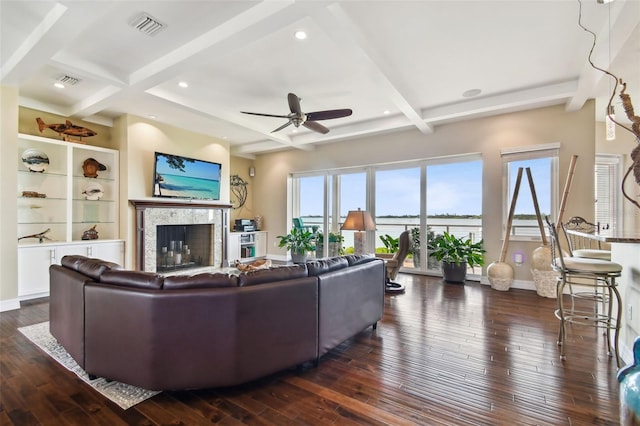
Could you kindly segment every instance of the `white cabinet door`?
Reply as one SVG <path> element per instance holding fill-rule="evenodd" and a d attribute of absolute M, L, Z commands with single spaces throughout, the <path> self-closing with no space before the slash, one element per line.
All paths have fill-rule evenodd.
<path fill-rule="evenodd" d="M 90 251 L 89 257 L 97 258 L 103 260 L 116 263 L 124 267 L 124 241 L 113 241 L 115 242 L 101 243 L 95 243 L 89 246 L 88 248 Z"/>
<path fill-rule="evenodd" d="M 68 255 L 80 255 L 104 260 L 123 265 L 124 259 L 124 243 L 121 239 L 117 241 L 76 243 L 56 245 L 37 246 L 39 245 L 19 246 L 18 251 L 18 297 L 22 300 L 39 297 L 49 296 L 49 266 L 53 264 L 60 264 L 62 257 Z"/>
<path fill-rule="evenodd" d="M 79 255 L 89 257 L 93 257 L 89 255 L 88 245 L 82 244 L 70 244 L 68 245 L 61 245 L 56 248 L 56 255 L 57 261 L 55 262 L 59 264 L 63 256 L 70 255 Z"/>
<path fill-rule="evenodd" d="M 56 246 L 46 245 L 48 246 L 40 246 L 18 247 L 18 298 L 25 299 L 48 296 L 49 292 L 49 265 L 59 262 L 56 256 Z"/>
<path fill-rule="evenodd" d="M 267 234 L 266 230 L 261 232 L 256 232 L 255 249 L 255 257 L 266 257 L 267 253 Z"/>
<path fill-rule="evenodd" d="M 240 239 L 241 233 L 229 233 L 227 241 L 227 254 L 228 260 L 230 264 L 234 264 L 236 260 L 240 260 Z"/>

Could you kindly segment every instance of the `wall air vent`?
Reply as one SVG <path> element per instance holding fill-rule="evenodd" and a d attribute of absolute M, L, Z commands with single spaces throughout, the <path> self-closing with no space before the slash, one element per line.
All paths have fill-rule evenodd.
<path fill-rule="evenodd" d="M 148 14 L 143 12 L 142 14 L 138 15 L 129 22 L 130 26 L 147 35 L 152 36 L 156 35 L 160 31 L 166 27 L 166 25 L 155 18 Z"/>
<path fill-rule="evenodd" d="M 57 78 L 57 81 L 65 85 L 76 85 L 81 80 L 78 78 L 67 75 L 62 75 Z"/>

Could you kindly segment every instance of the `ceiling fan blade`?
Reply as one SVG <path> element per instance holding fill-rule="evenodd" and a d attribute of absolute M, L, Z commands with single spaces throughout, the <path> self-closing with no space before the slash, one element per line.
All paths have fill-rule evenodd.
<path fill-rule="evenodd" d="M 329 129 L 322 125 L 316 122 L 312 121 L 305 121 L 302 125 L 307 128 L 316 132 L 323 134 L 329 133 Z"/>
<path fill-rule="evenodd" d="M 330 110 L 311 112 L 306 114 L 307 116 L 307 121 L 314 121 L 331 119 L 345 117 L 349 116 L 353 113 L 351 109 L 338 109 L 334 110 Z"/>
<path fill-rule="evenodd" d="M 301 116 L 302 114 L 299 97 L 293 93 L 289 93 L 288 96 L 288 101 L 291 112 L 297 114 L 295 115 Z"/>
<path fill-rule="evenodd" d="M 241 111 L 241 113 L 252 115 L 263 116 L 269 117 L 284 118 L 290 118 L 286 115 L 275 115 L 271 114 L 259 113 L 249 112 Z"/>
<path fill-rule="evenodd" d="M 283 125 L 272 131 L 271 133 L 273 133 L 281 130 L 292 124 L 292 122 L 291 120 L 289 121 Z"/>

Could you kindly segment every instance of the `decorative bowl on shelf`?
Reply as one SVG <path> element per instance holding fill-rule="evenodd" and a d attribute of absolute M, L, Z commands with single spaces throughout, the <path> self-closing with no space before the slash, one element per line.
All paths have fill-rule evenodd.
<path fill-rule="evenodd" d="M 46 153 L 36 149 L 26 149 L 22 154 L 22 161 L 25 166 L 32 172 L 37 172 L 41 173 L 45 171 L 49 165 L 50 161 Z"/>
<path fill-rule="evenodd" d="M 103 197 L 104 193 L 103 187 L 98 183 L 93 182 L 86 185 L 82 193 L 83 197 L 87 200 L 93 200 L 91 201 L 99 200 Z"/>

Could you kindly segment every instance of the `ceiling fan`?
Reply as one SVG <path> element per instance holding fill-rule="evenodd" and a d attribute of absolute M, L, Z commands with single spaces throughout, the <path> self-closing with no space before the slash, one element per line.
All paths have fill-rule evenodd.
<path fill-rule="evenodd" d="M 323 134 L 329 133 L 329 129 L 315 121 L 333 119 L 349 116 L 353 113 L 351 109 L 340 109 L 320 111 L 305 113 L 302 112 L 300 104 L 300 98 L 292 93 L 288 93 L 288 102 L 291 113 L 286 115 L 278 115 L 259 113 L 240 111 L 245 114 L 270 117 L 285 118 L 289 121 L 271 132 L 272 133 L 279 131 L 292 124 L 297 128 L 301 125 L 313 131 Z"/>

